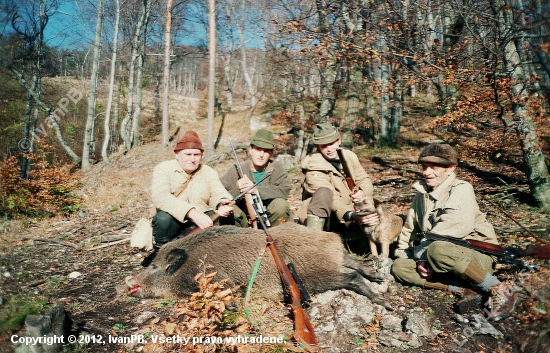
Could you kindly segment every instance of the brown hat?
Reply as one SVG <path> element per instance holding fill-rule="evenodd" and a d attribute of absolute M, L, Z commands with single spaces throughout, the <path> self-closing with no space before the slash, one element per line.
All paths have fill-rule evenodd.
<path fill-rule="evenodd" d="M 177 152 L 181 150 L 188 149 L 198 149 L 204 152 L 201 141 L 199 137 L 195 131 L 189 130 L 184 133 L 180 138 L 177 143 L 174 149 L 174 152 Z"/>
<path fill-rule="evenodd" d="M 440 143 L 432 143 L 424 148 L 421 152 L 418 161 L 418 163 L 426 162 L 439 164 L 447 166 L 453 165 L 457 165 L 458 161 L 458 155 L 456 151 L 448 144 Z"/>

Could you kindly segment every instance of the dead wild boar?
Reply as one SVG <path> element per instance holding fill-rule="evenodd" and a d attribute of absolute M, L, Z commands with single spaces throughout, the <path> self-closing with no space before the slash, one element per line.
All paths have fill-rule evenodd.
<path fill-rule="evenodd" d="M 242 284 L 246 287 L 256 261 L 266 242 L 265 233 L 261 230 L 227 226 L 206 229 L 169 243 L 163 246 L 152 263 L 138 275 L 126 280 L 126 284 L 122 287 L 139 297 L 180 297 L 189 295 L 198 290 L 194 276 L 203 268 L 204 264 L 212 264 L 217 272 L 214 280 L 229 279 L 230 286 Z M 349 257 L 346 252 L 339 236 L 334 233 L 322 232 L 293 223 L 285 223 L 269 229 L 279 253 L 286 263 L 292 262 L 307 291 L 311 293 L 317 293 L 345 288 L 366 296 L 372 301 L 391 310 L 391 306 L 385 302 L 382 296 L 372 290 L 369 281 L 381 281 L 385 279 L 384 275 L 372 272 L 365 266 Z M 281 300 L 283 296 L 282 284 L 270 251 L 266 249 L 255 281 L 256 295 L 273 300 Z"/>

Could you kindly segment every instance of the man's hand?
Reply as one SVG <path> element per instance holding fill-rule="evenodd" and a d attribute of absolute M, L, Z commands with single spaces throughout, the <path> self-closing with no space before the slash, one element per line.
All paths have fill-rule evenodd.
<path fill-rule="evenodd" d="M 192 221 L 195 225 L 201 229 L 205 229 L 213 226 L 213 222 L 210 216 L 206 215 L 206 214 L 199 211 L 194 208 L 193 208 L 187 213 L 186 218 L 187 218 Z"/>
<path fill-rule="evenodd" d="M 226 217 L 230 215 L 233 211 L 233 207 L 226 204 L 230 201 L 224 200 L 223 199 L 217 209 L 217 213 L 222 217 Z"/>
<path fill-rule="evenodd" d="M 359 189 L 357 191 L 350 195 L 354 203 L 363 203 L 366 198 L 366 195 L 363 190 Z"/>
<path fill-rule="evenodd" d="M 434 272 L 429 265 L 430 264 L 426 261 L 418 261 L 416 262 L 417 266 L 417 271 L 420 275 L 421 277 L 426 278 L 432 278 Z"/>
<path fill-rule="evenodd" d="M 242 178 L 237 181 L 237 185 L 239 189 L 240 192 L 242 192 L 247 189 L 253 186 L 254 184 L 255 183 L 251 181 L 247 175 L 244 175 L 243 178 Z M 250 194 L 256 194 L 258 193 L 256 187 L 253 188 L 246 193 Z"/>
<path fill-rule="evenodd" d="M 368 226 L 375 226 L 379 224 L 380 223 L 380 219 L 379 214 L 375 212 L 367 215 L 362 215 L 358 213 L 354 212 L 351 215 L 351 220 L 358 224 Z"/>

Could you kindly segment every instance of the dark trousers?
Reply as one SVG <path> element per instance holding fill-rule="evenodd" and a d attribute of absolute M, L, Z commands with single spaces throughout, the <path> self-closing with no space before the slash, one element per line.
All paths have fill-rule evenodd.
<path fill-rule="evenodd" d="M 156 215 L 152 219 L 153 236 L 157 245 L 161 245 L 166 243 L 172 240 L 181 234 L 187 233 L 196 227 L 195 224 L 190 221 L 180 222 L 168 213 L 161 210 L 158 210 Z M 210 216 L 214 214 L 214 211 L 209 211 L 204 212 Z"/>

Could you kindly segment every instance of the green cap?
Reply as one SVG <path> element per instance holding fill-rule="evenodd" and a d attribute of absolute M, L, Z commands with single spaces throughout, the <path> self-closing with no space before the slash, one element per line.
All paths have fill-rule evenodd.
<path fill-rule="evenodd" d="M 269 131 L 264 129 L 261 129 L 256 132 L 255 136 L 251 139 L 250 144 L 251 145 L 261 148 L 274 150 L 273 149 L 275 148 L 275 143 L 274 138 L 272 132 Z"/>
<path fill-rule="evenodd" d="M 335 141 L 340 137 L 338 131 L 332 124 L 328 123 L 321 123 L 316 125 L 314 128 L 313 135 L 313 143 L 316 145 L 322 145 L 329 144 Z"/>

